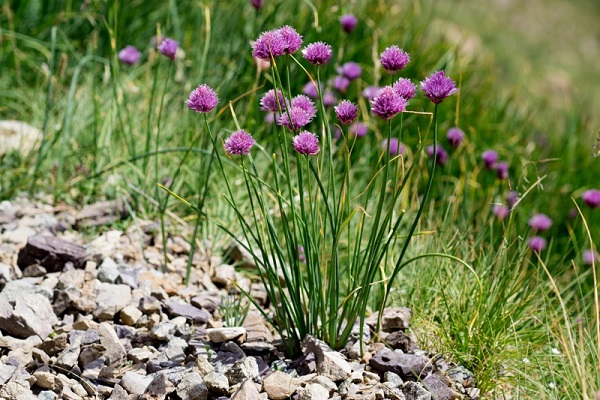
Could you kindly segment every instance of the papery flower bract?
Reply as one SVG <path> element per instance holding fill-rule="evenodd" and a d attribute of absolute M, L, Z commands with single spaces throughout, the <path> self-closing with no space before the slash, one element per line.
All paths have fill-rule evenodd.
<path fill-rule="evenodd" d="M 417 88 L 409 79 L 405 78 L 399 78 L 397 82 L 393 84 L 393 88 L 399 95 L 407 100 L 413 98 L 416 94 Z"/>
<path fill-rule="evenodd" d="M 321 42 L 316 42 L 308 44 L 302 51 L 302 56 L 313 65 L 322 65 L 328 63 L 332 55 L 332 50 L 331 46 L 325 43 Z"/>
<path fill-rule="evenodd" d="M 532 251 L 540 253 L 542 251 L 547 247 L 547 243 L 545 239 L 541 237 L 537 236 L 533 236 L 535 237 L 530 238 L 528 242 L 528 245 Z"/>
<path fill-rule="evenodd" d="M 380 88 L 376 86 L 369 86 L 362 91 L 362 95 L 365 99 L 369 100 L 373 100 L 377 94 L 379 92 Z"/>
<path fill-rule="evenodd" d="M 285 54 L 287 44 L 278 30 L 272 30 L 263 32 L 252 45 L 253 51 L 252 56 L 269 61 L 272 57 L 277 57 Z"/>
<path fill-rule="evenodd" d="M 351 81 L 356 79 L 359 78 L 362 72 L 361 68 L 358 63 L 352 62 L 348 62 L 339 67 L 337 71 L 338 73 L 343 75 L 348 79 Z"/>
<path fill-rule="evenodd" d="M 301 154 L 308 155 L 315 155 L 320 151 L 318 138 L 312 133 L 307 131 L 303 131 L 294 137 L 292 141 L 293 146 L 296 151 Z"/>
<path fill-rule="evenodd" d="M 447 134 L 447 139 L 451 147 L 455 148 L 459 147 L 462 142 L 464 138 L 464 133 L 461 129 L 457 127 L 450 128 Z"/>
<path fill-rule="evenodd" d="M 445 165 L 448 159 L 448 154 L 444 148 L 438 144 L 436 147 L 436 163 L 441 166 Z M 429 157 L 429 158 L 433 159 L 434 151 L 434 147 L 435 146 L 431 145 L 427 147 L 426 151 Z"/>
<path fill-rule="evenodd" d="M 355 122 L 349 126 L 348 131 L 349 134 L 356 137 L 363 137 L 368 133 L 368 129 L 366 125 L 360 122 Z"/>
<path fill-rule="evenodd" d="M 218 103 L 218 98 L 216 94 L 211 87 L 205 84 L 201 84 L 195 89 L 191 92 L 188 99 L 186 103 L 189 108 L 199 113 L 207 113 L 214 109 Z"/>
<path fill-rule="evenodd" d="M 549 229 L 552 225 L 552 221 L 547 215 L 540 213 L 541 214 L 536 214 L 531 217 L 529 221 L 529 226 L 533 229 L 537 231 L 545 231 Z"/>
<path fill-rule="evenodd" d="M 508 179 L 509 173 L 509 168 L 507 163 L 505 162 L 500 162 L 495 165 L 495 167 L 498 180 L 499 179 L 504 180 Z"/>
<path fill-rule="evenodd" d="M 316 114 L 316 109 L 313 102 L 310 99 L 310 98 L 304 95 L 297 95 L 292 99 L 291 106 L 296 107 L 302 108 L 307 114 L 311 120 Z"/>
<path fill-rule="evenodd" d="M 382 141 L 381 145 L 384 150 L 384 151 L 388 151 L 388 147 L 389 149 L 389 153 L 391 156 L 395 156 L 400 154 L 404 154 L 405 150 L 405 147 L 403 143 L 398 140 L 398 138 L 391 137 L 389 143 L 389 147 L 387 138 Z"/>
<path fill-rule="evenodd" d="M 141 58 L 141 54 L 135 46 L 128 45 L 118 53 L 118 57 L 120 61 L 128 65 L 133 65 L 139 62 L 140 56 Z"/>
<path fill-rule="evenodd" d="M 585 203 L 592 209 L 596 208 L 600 206 L 600 190 L 595 189 L 591 189 L 586 191 L 582 194 L 582 198 Z"/>
<path fill-rule="evenodd" d="M 284 42 L 284 54 L 292 54 L 296 52 L 301 46 L 303 42 L 302 37 L 293 27 L 287 25 L 277 29 L 282 38 Z"/>
<path fill-rule="evenodd" d="M 357 19 L 354 15 L 350 14 L 345 14 L 340 17 L 340 21 L 342 28 L 344 32 L 349 33 L 353 31 L 356 27 L 357 23 Z"/>
<path fill-rule="evenodd" d="M 251 5 L 257 10 L 261 9 L 263 6 L 263 0 L 250 0 Z"/>
<path fill-rule="evenodd" d="M 481 157 L 485 165 L 486 169 L 491 170 L 495 168 L 496 163 L 498 160 L 498 153 L 492 150 L 488 150 L 483 152 Z"/>
<path fill-rule="evenodd" d="M 387 72 L 391 74 L 403 69 L 410 62 L 410 58 L 409 54 L 395 45 L 394 45 L 387 48 L 381 53 L 380 57 L 381 65 Z"/>
<path fill-rule="evenodd" d="M 511 191 L 507 194 L 506 199 L 507 203 L 510 209 L 513 209 L 518 201 L 519 200 L 519 196 L 518 192 L 514 191 Z"/>
<path fill-rule="evenodd" d="M 302 90 L 302 94 L 303 93 L 310 97 L 314 99 L 318 99 L 318 93 L 316 84 L 311 81 L 308 81 L 304 86 Z"/>
<path fill-rule="evenodd" d="M 590 249 L 588 249 L 583 252 L 582 257 L 583 263 L 586 265 L 598 264 L 600 261 L 600 255 L 597 251 Z"/>
<path fill-rule="evenodd" d="M 309 114 L 303 109 L 299 107 L 290 107 L 290 108 L 277 117 L 277 124 L 285 127 L 290 130 L 294 131 L 299 129 L 308 124 L 311 120 Z"/>
<path fill-rule="evenodd" d="M 260 101 L 260 110 L 265 111 L 278 112 L 280 108 L 283 110 L 286 108 L 286 102 L 283 93 L 278 89 L 270 89 L 262 98 Z M 277 93 L 277 96 L 274 94 Z"/>
<path fill-rule="evenodd" d="M 351 102 L 347 100 L 342 100 L 338 105 L 333 108 L 336 114 L 337 119 L 343 124 L 349 124 L 353 122 L 357 118 L 358 114 L 358 107 Z"/>
<path fill-rule="evenodd" d="M 371 102 L 371 111 L 376 115 L 383 119 L 390 119 L 399 113 L 404 111 L 406 109 L 407 103 L 406 99 L 398 95 L 396 91 L 390 86 L 386 86 L 380 90 Z"/>
<path fill-rule="evenodd" d="M 505 219 L 508 214 L 510 210 L 506 205 L 499 204 L 495 204 L 492 209 L 493 214 L 501 221 Z"/>
<path fill-rule="evenodd" d="M 350 84 L 350 80 L 343 76 L 336 76 L 333 81 L 333 86 L 336 90 L 340 92 L 345 93 L 348 88 Z"/>
<path fill-rule="evenodd" d="M 337 103 L 337 99 L 333 93 L 331 91 L 327 90 L 323 95 L 323 104 L 325 107 L 329 107 L 334 105 Z"/>
<path fill-rule="evenodd" d="M 438 104 L 451 95 L 458 91 L 452 79 L 445 76 L 445 71 L 437 71 L 423 81 L 421 83 L 421 89 L 424 93 L 424 96 L 431 100 L 433 103 Z"/>
<path fill-rule="evenodd" d="M 224 147 L 227 152 L 232 155 L 247 155 L 250 151 L 250 150 L 256 143 L 252 136 L 243 130 L 239 130 L 241 131 L 234 132 L 230 137 L 225 140 Z"/>
<path fill-rule="evenodd" d="M 158 47 L 159 52 L 165 56 L 172 60 L 174 60 L 178 47 L 178 42 L 170 38 L 165 38 L 160 44 Z"/>

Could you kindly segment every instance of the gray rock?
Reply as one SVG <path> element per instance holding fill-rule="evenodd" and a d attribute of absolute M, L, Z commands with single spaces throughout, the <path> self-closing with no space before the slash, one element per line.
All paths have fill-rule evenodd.
<path fill-rule="evenodd" d="M 153 380 L 153 377 L 139 374 L 131 371 L 126 372 L 121 381 L 120 384 L 129 394 L 142 395 Z"/>
<path fill-rule="evenodd" d="M 378 352 L 369 360 L 369 364 L 373 370 L 383 373 L 389 371 L 394 372 L 404 379 L 407 378 L 413 379 L 418 378 L 423 378 L 429 374 L 433 369 L 432 364 L 426 357 L 409 354 L 405 354 L 397 352 L 384 348 Z"/>
<path fill-rule="evenodd" d="M 299 391 L 298 400 L 329 400 L 329 390 L 320 385 L 315 383 L 307 384 L 303 390 Z"/>
<path fill-rule="evenodd" d="M 58 320 L 52 309 L 50 302 L 46 297 L 38 294 L 24 294 L 15 299 L 11 299 L 3 293 L 0 293 L 0 329 L 14 336 L 25 338 L 33 335 L 37 335 L 44 340 L 53 330 L 53 325 L 57 324 Z"/>
<path fill-rule="evenodd" d="M 470 399 L 475 400 L 479 400 L 480 398 L 480 389 L 476 388 L 467 388 L 465 391 L 467 395 Z M 600 393 L 598 392 L 596 392 L 596 399 L 600 399 Z"/>
<path fill-rule="evenodd" d="M 50 339 L 45 340 L 45 341 L 37 346 L 41 350 L 50 356 L 54 356 L 64 350 L 68 345 L 68 337 L 66 333 L 62 333 Z"/>
<path fill-rule="evenodd" d="M 100 342 L 102 346 L 106 349 L 103 354 L 106 358 L 109 364 L 112 364 L 126 356 L 126 352 L 116 333 L 111 324 L 107 322 L 104 322 L 99 325 L 98 331 L 100 336 Z"/>
<path fill-rule="evenodd" d="M 114 400 L 134 400 L 138 398 L 138 396 L 136 395 L 129 395 L 125 389 L 121 386 L 117 384 L 118 385 L 115 385 L 109 398 L 109 399 Z"/>
<path fill-rule="evenodd" d="M 145 314 L 151 314 L 160 312 L 161 308 L 161 306 L 160 301 L 155 298 L 156 297 L 149 296 L 145 296 L 140 299 L 139 309 Z"/>
<path fill-rule="evenodd" d="M 58 395 L 52 391 L 47 391 L 41 391 L 38 396 L 37 399 L 40 400 L 53 400 L 57 399 Z"/>
<path fill-rule="evenodd" d="M 131 326 L 135 325 L 139 319 L 143 314 L 139 309 L 133 306 L 127 306 L 121 310 L 120 315 L 120 319 L 123 324 Z"/>
<path fill-rule="evenodd" d="M 130 350 L 129 350 L 127 355 L 129 359 L 135 363 L 138 363 L 145 362 L 155 357 L 155 354 L 151 351 L 141 348 L 134 348 Z"/>
<path fill-rule="evenodd" d="M 2 290 L 2 295 L 6 296 L 9 300 L 14 300 L 26 294 L 38 294 L 43 296 L 52 302 L 54 295 L 53 290 L 46 287 L 33 283 L 35 282 L 39 282 L 39 279 L 19 279 L 7 283 Z"/>
<path fill-rule="evenodd" d="M 390 388 L 397 388 L 403 385 L 403 381 L 401 377 L 397 374 L 390 371 L 388 371 L 384 373 L 384 382 L 389 384 L 390 385 L 386 385 Z"/>
<path fill-rule="evenodd" d="M 63 385 L 61 381 L 53 374 L 47 371 L 34 371 L 33 375 L 36 380 L 35 384 L 39 387 L 45 389 L 61 391 Z"/>
<path fill-rule="evenodd" d="M 43 276 L 47 274 L 47 270 L 43 267 L 39 265 L 35 264 L 34 264 L 27 267 L 23 270 L 23 276 L 26 277 L 39 277 Z"/>
<path fill-rule="evenodd" d="M 138 288 L 138 270 L 130 267 L 119 267 L 119 275 L 116 281 L 118 283 L 127 285 L 133 289 Z"/>
<path fill-rule="evenodd" d="M 68 309 L 72 308 L 86 314 L 94 312 L 97 308 L 96 295 L 89 290 L 84 290 L 73 287 L 69 287 L 63 290 L 57 290 L 54 297 L 53 308 L 55 312 L 59 315 L 63 313 Z"/>
<path fill-rule="evenodd" d="M 15 366 L 3 363 L 0 363 L 0 386 L 7 382 L 10 379 L 17 368 L 17 366 Z"/>
<path fill-rule="evenodd" d="M 173 317 L 177 317 L 181 316 L 196 324 L 203 324 L 207 322 L 210 316 L 206 311 L 197 308 L 189 304 L 182 303 L 174 299 L 168 299 L 162 302 L 166 309 L 169 316 Z"/>
<path fill-rule="evenodd" d="M 201 294 L 196 296 L 191 299 L 191 304 L 196 307 L 207 311 L 211 313 L 217 310 L 221 303 L 220 297 L 213 296 L 206 294 Z"/>
<path fill-rule="evenodd" d="M 22 347 L 10 351 L 4 362 L 11 365 L 15 366 L 19 368 L 26 368 L 33 363 L 32 348 L 30 347 Z"/>
<path fill-rule="evenodd" d="M 233 400 L 256 400 L 260 399 L 260 394 L 255 383 L 251 379 L 247 379 L 247 380 L 240 384 L 239 388 L 233 393 L 230 399 Z"/>
<path fill-rule="evenodd" d="M 183 400 L 206 400 L 208 396 L 208 391 L 207 386 L 200 375 L 196 372 L 191 372 L 186 374 L 176 387 L 176 392 L 179 397 Z"/>
<path fill-rule="evenodd" d="M 97 302 L 98 306 L 94 313 L 95 317 L 100 320 L 110 320 L 114 318 L 114 316 L 131 302 L 131 288 L 126 285 L 116 285 L 105 283 L 101 283 L 98 286 Z"/>
<path fill-rule="evenodd" d="M 207 374 L 203 378 L 203 380 L 208 389 L 212 392 L 217 394 L 222 395 L 228 394 L 230 386 L 229 387 L 229 382 L 226 376 L 222 374 L 213 371 Z"/>
<path fill-rule="evenodd" d="M 307 336 L 302 343 L 303 347 L 305 347 L 305 353 L 313 353 L 315 357 L 317 370 L 318 373 L 326 376 L 335 382 L 342 381 L 350 377 L 352 370 L 350 365 L 339 352 L 333 351 L 326 343 L 311 336 Z"/>
<path fill-rule="evenodd" d="M 164 358 L 167 360 L 172 361 L 183 362 L 185 359 L 185 350 L 188 344 L 185 340 L 179 337 L 173 337 L 169 342 L 162 352 L 159 358 Z"/>
<path fill-rule="evenodd" d="M 76 339 L 74 343 L 70 344 L 57 358 L 55 364 L 60 367 L 66 370 L 71 370 L 74 366 L 78 364 L 78 361 L 81 350 L 80 339 Z"/>
<path fill-rule="evenodd" d="M 226 287 L 232 284 L 235 280 L 235 268 L 231 265 L 226 264 L 222 264 L 214 269 L 212 276 L 212 282 L 216 284 L 221 286 Z"/>
<path fill-rule="evenodd" d="M 111 284 L 115 283 L 119 275 L 119 271 L 117 265 L 112 258 L 106 256 L 100 265 L 97 270 L 97 279 L 102 282 Z"/>
<path fill-rule="evenodd" d="M 242 382 L 248 379 L 254 380 L 259 378 L 259 371 L 257 362 L 254 357 L 246 357 L 234 363 L 232 367 L 225 373 L 229 381 L 230 386 L 232 386 Z"/>
<path fill-rule="evenodd" d="M 83 367 L 82 377 L 93 381 L 98 379 L 100 371 L 104 366 L 106 361 L 105 357 L 100 357 L 90 362 L 85 364 Z"/>
<path fill-rule="evenodd" d="M 153 399 L 163 399 L 169 394 L 175 391 L 175 387 L 173 383 L 167 378 L 166 374 L 162 373 L 158 373 L 153 376 L 151 381 L 146 390 L 141 398 L 150 400 Z"/>
<path fill-rule="evenodd" d="M 73 343 L 79 339 L 81 345 L 86 345 L 99 342 L 100 340 L 100 336 L 97 330 L 93 329 L 87 330 L 73 330 L 68 333 L 69 343 Z"/>
<path fill-rule="evenodd" d="M 58 278 L 57 289 L 65 289 L 71 287 L 79 288 L 83 287 L 85 280 L 85 271 L 81 269 L 75 270 L 66 271 L 60 274 Z"/>
<path fill-rule="evenodd" d="M 31 390 L 28 381 L 23 381 L 11 380 L 1 387 L 0 388 L 0 398 L 12 399 L 25 400 L 37 400 L 37 396 L 35 396 Z"/>
<path fill-rule="evenodd" d="M 202 377 L 204 377 L 208 374 L 214 371 L 214 368 L 209 361 L 207 356 L 202 354 L 197 357 L 195 364 L 195 367 L 199 372 Z"/>
<path fill-rule="evenodd" d="M 407 400 L 432 400 L 432 394 L 426 390 L 420 383 L 416 382 L 409 381 L 404 384 L 402 390 Z"/>
<path fill-rule="evenodd" d="M 270 399 L 277 400 L 281 400 L 289 398 L 296 391 L 297 385 L 294 381 L 294 378 L 290 375 L 280 371 L 275 371 L 263 379 L 263 389 L 268 395 Z"/>
<path fill-rule="evenodd" d="M 153 328 L 150 332 L 151 336 L 156 339 L 166 341 L 171 339 L 174 335 L 177 327 L 176 324 L 171 321 L 160 323 Z"/>
<path fill-rule="evenodd" d="M 452 400 L 458 398 L 458 393 L 456 393 L 438 376 L 433 374 L 428 376 L 423 379 L 422 383 L 425 388 L 432 394 L 432 398 L 436 400 Z"/>
<path fill-rule="evenodd" d="M 28 238 L 26 246 L 21 249 L 18 255 L 17 264 L 22 270 L 30 265 L 37 264 L 45 268 L 50 272 L 62 271 L 66 263 L 71 263 L 76 268 L 84 268 L 86 257 L 85 249 L 81 246 L 74 243 L 63 240 L 53 236 L 48 236 L 36 235 Z"/>
<path fill-rule="evenodd" d="M 399 330 L 388 334 L 384 340 L 389 347 L 393 349 L 399 349 L 406 353 L 411 352 L 417 348 L 416 344 L 410 336 Z"/>
<path fill-rule="evenodd" d="M 222 328 L 213 328 L 205 330 L 210 341 L 214 343 L 221 343 L 237 339 L 241 337 L 245 336 L 246 332 L 245 328 L 241 327 L 224 327 Z"/>

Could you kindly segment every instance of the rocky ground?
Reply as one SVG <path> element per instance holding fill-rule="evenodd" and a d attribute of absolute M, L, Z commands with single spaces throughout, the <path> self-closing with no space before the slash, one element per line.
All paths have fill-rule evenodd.
<path fill-rule="evenodd" d="M 190 247 L 184 238 L 192 236 L 185 232 L 168 240 L 169 264 L 164 266 L 158 226 L 152 222 L 132 224 L 125 232 L 103 228 L 99 236 L 89 239 L 81 232 L 98 231 L 88 227 L 107 226 L 128 215 L 121 202 L 104 202 L 78 210 L 65 206 L 51 206 L 47 201 L 24 197 L 0 203 L 0 398 L 11 399 L 193 399 L 391 399 L 422 400 L 479 399 L 473 375 L 469 371 L 419 349 L 409 331 L 410 310 L 403 308 L 388 309 L 383 320 L 382 342 L 366 341 L 364 355 L 360 351 L 360 344 L 355 338 L 339 353 L 313 337 L 305 338 L 302 357 L 294 360 L 285 359 L 279 339 L 257 310 L 250 309 L 241 326 L 229 326 L 223 316 L 240 304 L 225 301 L 234 289 L 233 282 L 251 291 L 257 301 L 268 309 L 268 300 L 262 287 L 239 274 L 232 265 L 236 260 L 196 253 L 190 286 L 182 284 Z"/>

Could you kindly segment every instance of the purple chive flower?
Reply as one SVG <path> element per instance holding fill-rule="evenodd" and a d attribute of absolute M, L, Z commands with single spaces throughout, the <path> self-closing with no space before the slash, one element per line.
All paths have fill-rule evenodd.
<path fill-rule="evenodd" d="M 170 38 L 165 38 L 160 44 L 158 47 L 159 52 L 165 56 L 172 60 L 174 60 L 178 47 L 178 42 Z"/>
<path fill-rule="evenodd" d="M 348 131 L 349 134 L 356 137 L 363 137 L 367 134 L 368 130 L 367 126 L 364 124 L 359 122 L 355 122 L 349 126 Z"/>
<path fill-rule="evenodd" d="M 287 44 L 278 30 L 264 31 L 252 45 L 253 51 L 252 56 L 265 60 L 269 60 L 273 57 L 277 57 L 285 54 Z"/>
<path fill-rule="evenodd" d="M 303 93 L 310 97 L 314 99 L 318 99 L 318 93 L 316 84 L 311 81 L 308 81 L 304 86 L 302 90 L 302 94 Z"/>
<path fill-rule="evenodd" d="M 310 132 L 306 131 L 302 131 L 292 139 L 292 143 L 294 148 L 298 153 L 306 155 L 316 155 L 320 150 L 319 146 L 319 142 L 317 136 Z"/>
<path fill-rule="evenodd" d="M 207 113 L 216 107 L 218 102 L 218 98 L 216 94 L 211 87 L 205 84 L 200 85 L 190 93 L 189 97 L 186 103 L 189 108 L 199 113 Z"/>
<path fill-rule="evenodd" d="M 600 255 L 597 251 L 590 249 L 588 249 L 583 252 L 582 256 L 583 262 L 586 265 L 591 265 L 600 262 Z"/>
<path fill-rule="evenodd" d="M 536 214 L 531 217 L 529 221 L 529 226 L 533 229 L 537 231 L 545 231 L 549 229 L 552 225 L 552 221 L 547 215 L 540 213 L 541 214 Z"/>
<path fill-rule="evenodd" d="M 316 110 L 314 104 L 310 99 L 310 98 L 304 95 L 297 95 L 292 99 L 291 106 L 294 107 L 298 107 L 304 110 L 308 115 L 311 120 L 316 114 Z"/>
<path fill-rule="evenodd" d="M 507 216 L 510 210 L 506 205 L 499 204 L 495 204 L 492 209 L 493 214 L 501 221 L 503 221 Z"/>
<path fill-rule="evenodd" d="M 507 163 L 505 162 L 500 162 L 495 165 L 495 167 L 498 180 L 499 179 L 504 180 L 508 179 L 509 172 L 508 170 L 509 168 Z"/>
<path fill-rule="evenodd" d="M 135 46 L 128 45 L 118 53 L 118 57 L 120 61 L 128 65 L 133 65 L 138 63 L 142 53 L 140 53 Z"/>
<path fill-rule="evenodd" d="M 358 107 L 351 102 L 347 100 L 342 100 L 334 109 L 334 110 L 339 121 L 343 124 L 349 124 L 353 122 L 357 118 L 358 114 Z"/>
<path fill-rule="evenodd" d="M 404 111 L 406 109 L 407 101 L 403 97 L 399 96 L 395 90 L 390 86 L 386 86 L 380 90 L 371 102 L 372 106 L 371 111 L 376 115 L 383 119 L 391 119 L 397 114 Z"/>
<path fill-rule="evenodd" d="M 345 93 L 348 88 L 350 84 L 350 80 L 343 76 L 336 76 L 333 81 L 333 85 L 336 90 L 340 92 Z"/>
<path fill-rule="evenodd" d="M 339 67 L 337 71 L 340 75 L 341 74 L 351 81 L 356 79 L 359 78 L 362 72 L 361 68 L 358 63 L 352 62 L 348 62 Z"/>
<path fill-rule="evenodd" d="M 344 32 L 349 33 L 353 31 L 356 27 L 357 23 L 357 19 L 354 15 L 350 14 L 345 14 L 340 17 L 340 21 L 342 28 Z"/>
<path fill-rule="evenodd" d="M 481 157 L 487 169 L 490 170 L 494 169 L 498 160 L 498 153 L 492 150 L 488 150 L 483 152 Z"/>
<path fill-rule="evenodd" d="M 331 46 L 325 43 L 321 42 L 316 42 L 308 44 L 302 51 L 302 56 L 313 65 L 322 65 L 328 63 L 332 55 L 332 50 Z"/>
<path fill-rule="evenodd" d="M 393 85 L 393 89 L 402 97 L 408 100 L 412 98 L 416 95 L 416 90 L 417 90 L 416 86 L 410 80 L 406 78 L 399 78 L 399 80 Z"/>
<path fill-rule="evenodd" d="M 275 122 L 275 113 L 273 112 L 267 112 L 265 116 L 265 122 L 271 125 Z"/>
<path fill-rule="evenodd" d="M 257 10 L 261 9 L 263 6 L 263 0 L 250 0 L 251 5 Z"/>
<path fill-rule="evenodd" d="M 445 76 L 445 71 L 437 71 L 423 81 L 421 83 L 421 89 L 424 93 L 424 96 L 431 100 L 433 103 L 438 104 L 451 95 L 458 91 L 452 79 Z"/>
<path fill-rule="evenodd" d="M 250 150 L 256 143 L 250 134 L 246 133 L 245 130 L 241 130 L 234 133 L 230 137 L 225 140 L 224 147 L 227 153 L 231 155 L 245 155 L 249 154 Z"/>
<path fill-rule="evenodd" d="M 386 139 L 383 140 L 381 145 L 384 150 L 387 151 L 389 147 L 389 155 L 394 156 L 405 153 L 405 148 L 404 144 L 397 139 L 392 137 L 389 142 L 389 146 L 388 145 L 388 140 Z"/>
<path fill-rule="evenodd" d="M 537 236 L 533 236 L 535 237 L 530 238 L 528 242 L 528 245 L 531 250 L 538 253 L 542 251 L 547 247 L 547 243 L 545 239 L 541 237 Z"/>
<path fill-rule="evenodd" d="M 283 93 L 277 88 L 277 98 L 275 94 L 276 93 L 275 89 L 271 89 L 264 95 L 260 101 L 260 110 L 265 111 L 278 112 L 280 108 L 284 110 L 286 106 L 286 102 Z"/>
<path fill-rule="evenodd" d="M 376 86 L 369 86 L 362 91 L 362 96 L 366 99 L 370 101 L 371 100 L 373 100 L 381 88 L 380 88 Z"/>
<path fill-rule="evenodd" d="M 593 189 L 585 191 L 582 195 L 582 198 L 585 203 L 592 209 L 596 208 L 600 206 L 600 190 L 594 189 Z"/>
<path fill-rule="evenodd" d="M 337 99 L 333 93 L 331 91 L 327 90 L 323 95 L 323 104 L 325 107 L 329 107 L 334 105 L 337 103 Z"/>
<path fill-rule="evenodd" d="M 281 115 L 277 117 L 277 124 L 285 127 L 290 130 L 294 131 L 299 129 L 308 124 L 312 119 L 309 115 L 303 108 L 299 107 L 291 107 Z"/>
<path fill-rule="evenodd" d="M 380 58 L 382 67 L 389 73 L 392 74 L 398 71 L 403 69 L 410 61 L 409 54 L 395 45 L 394 45 L 387 48 L 381 53 Z"/>
<path fill-rule="evenodd" d="M 519 196 L 518 192 L 514 191 L 511 191 L 507 194 L 506 199 L 507 203 L 510 209 L 513 209 L 518 201 L 519 200 Z"/>
<path fill-rule="evenodd" d="M 302 263 L 306 263 L 306 259 L 304 247 L 300 245 L 298 247 L 298 260 Z"/>
<path fill-rule="evenodd" d="M 277 29 L 282 38 L 284 42 L 284 54 L 292 54 L 296 52 L 301 46 L 303 42 L 302 37 L 293 27 L 287 25 Z"/>
<path fill-rule="evenodd" d="M 436 163 L 441 166 L 445 165 L 448 159 L 448 154 L 445 149 L 438 144 L 436 147 Z M 433 160 L 434 151 L 434 147 L 435 146 L 431 145 L 427 147 L 426 151 L 431 160 L 432 158 Z"/>
<path fill-rule="evenodd" d="M 464 133 L 460 128 L 454 127 L 448 131 L 447 135 L 447 139 L 451 147 L 455 148 L 459 147 L 462 142 L 464 138 Z"/>

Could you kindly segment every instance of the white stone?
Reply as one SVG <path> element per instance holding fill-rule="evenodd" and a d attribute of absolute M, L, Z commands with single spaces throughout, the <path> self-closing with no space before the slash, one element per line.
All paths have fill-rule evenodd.
<path fill-rule="evenodd" d="M 224 327 L 222 328 L 215 328 L 207 329 L 207 334 L 211 342 L 216 343 L 221 343 L 233 340 L 238 338 L 241 336 L 246 334 L 246 329 L 242 327 Z"/>

